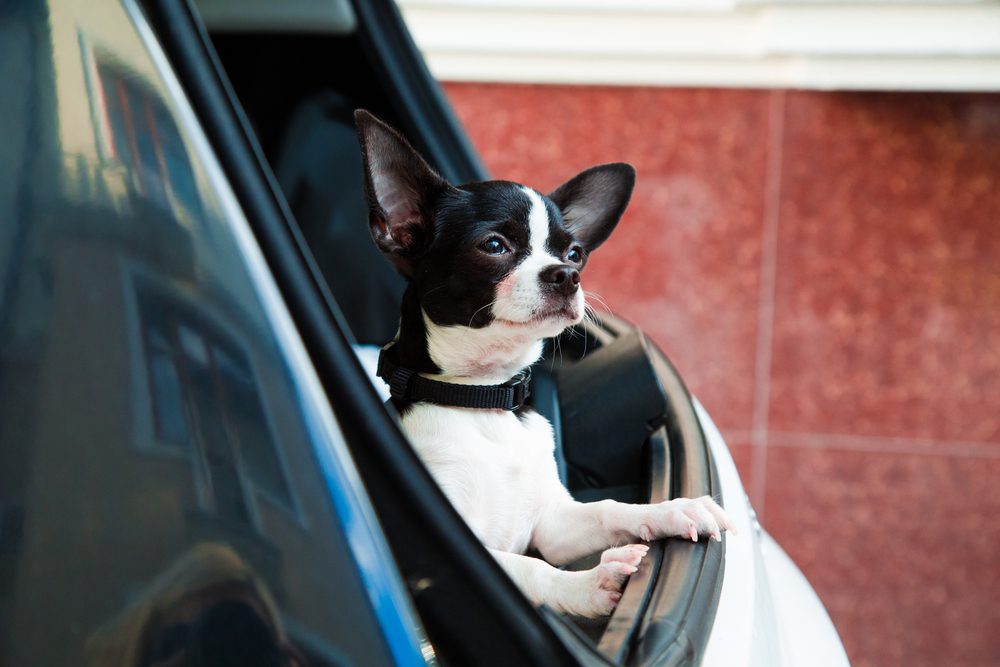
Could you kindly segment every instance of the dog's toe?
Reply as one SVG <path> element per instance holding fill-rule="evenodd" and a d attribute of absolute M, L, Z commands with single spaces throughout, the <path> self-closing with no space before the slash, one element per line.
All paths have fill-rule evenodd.
<path fill-rule="evenodd" d="M 604 551 L 601 557 L 601 563 L 620 562 L 635 566 L 639 564 L 648 552 L 649 548 L 647 545 L 637 544 L 623 545 L 625 546 L 611 548 Z"/>
<path fill-rule="evenodd" d="M 710 496 L 694 499 L 681 498 L 663 502 L 657 506 L 659 513 L 659 523 L 663 536 L 676 536 L 697 542 L 700 536 L 707 536 L 721 542 L 723 530 L 732 530 L 732 524 L 725 512 Z M 639 527 L 639 534 L 642 538 L 644 525 Z"/>
<path fill-rule="evenodd" d="M 638 568 L 634 565 L 622 562 L 613 561 L 597 566 L 595 569 L 597 575 L 596 580 L 597 588 L 616 592 L 621 590 L 625 582 L 630 575 L 637 571 Z"/>
<path fill-rule="evenodd" d="M 611 613 L 620 601 L 622 594 L 622 590 L 629 576 L 637 571 L 636 567 L 627 563 L 618 561 L 610 561 L 593 568 L 592 591 L 590 597 L 590 609 L 586 616 L 605 616 Z"/>

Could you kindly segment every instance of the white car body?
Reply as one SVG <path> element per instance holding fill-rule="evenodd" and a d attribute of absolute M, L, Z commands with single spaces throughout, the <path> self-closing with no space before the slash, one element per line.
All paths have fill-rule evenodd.
<path fill-rule="evenodd" d="M 738 535 L 727 535 L 725 569 L 718 609 L 702 663 L 703 667 L 846 667 L 849 662 L 838 634 L 823 604 L 803 574 L 772 537 L 761 527 L 747 497 L 731 454 L 720 432 L 702 405 L 696 401 L 696 410 L 720 479 L 724 504 L 730 516 L 737 524 Z"/>

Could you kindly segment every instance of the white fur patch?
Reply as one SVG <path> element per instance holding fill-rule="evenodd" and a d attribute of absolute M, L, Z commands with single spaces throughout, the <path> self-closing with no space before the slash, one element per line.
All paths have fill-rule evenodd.
<path fill-rule="evenodd" d="M 531 209 L 529 213 L 529 242 L 532 249 L 532 255 L 546 255 L 557 263 L 559 259 L 549 254 L 545 247 L 549 236 L 549 218 L 548 211 L 538 193 L 527 187 L 522 187 L 522 191 L 531 202 Z"/>
<path fill-rule="evenodd" d="M 528 219 L 530 253 L 501 285 L 492 311 L 495 318 L 515 323 L 527 322 L 537 315 L 545 306 L 545 299 L 541 282 L 539 277 L 542 270 L 552 265 L 562 263 L 561 259 L 551 254 L 546 247 L 549 237 L 549 213 L 538 193 L 528 187 L 522 187 L 522 191 L 531 203 Z M 579 309 L 582 313 L 582 292 L 579 298 Z M 563 322 L 556 333 L 562 330 L 569 322 Z M 557 335 L 552 333 L 543 333 L 543 336 Z"/>
<path fill-rule="evenodd" d="M 539 521 L 539 512 L 552 504 L 570 499 L 567 491 L 559 484 L 553 454 L 552 428 L 545 419 L 536 414 L 528 414 L 523 421 L 506 411 L 457 409 L 418 403 L 403 416 L 403 426 L 421 459 L 431 472 L 451 502 L 488 548 L 524 553 L 529 547 L 533 526 Z"/>
<path fill-rule="evenodd" d="M 496 324 L 478 329 L 461 326 L 441 326 L 436 324 L 424 312 L 423 316 L 427 334 L 427 344 L 429 357 L 443 371 L 436 379 L 457 383 L 476 384 L 496 384 L 505 382 L 522 369 L 532 364 L 540 358 L 543 350 L 542 337 L 535 329 L 515 330 Z"/>

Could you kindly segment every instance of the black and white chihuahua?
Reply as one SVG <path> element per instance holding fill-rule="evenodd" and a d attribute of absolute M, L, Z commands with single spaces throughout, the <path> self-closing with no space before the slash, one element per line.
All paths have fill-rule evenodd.
<path fill-rule="evenodd" d="M 653 505 L 574 501 L 559 479 L 554 456 L 553 431 L 547 420 L 508 395 L 495 403 L 497 393 L 518 388 L 525 369 L 540 358 L 545 340 L 584 319 L 585 298 L 579 277 L 591 253 L 608 238 L 627 206 L 636 177 L 633 167 L 619 163 L 590 167 L 547 195 L 514 182 L 490 181 L 453 186 L 438 175 L 399 133 L 361 109 L 355 115 L 364 161 L 371 233 L 378 247 L 408 282 L 397 338 L 384 349 L 380 373 L 390 384 L 408 438 L 450 501 L 529 599 L 569 614 L 591 617 L 608 615 L 619 601 L 624 583 L 646 554 L 648 546 L 630 543 L 676 535 L 696 541 L 701 534 L 721 540 L 721 530 L 733 529 L 723 510 L 709 497 L 673 500 Z M 585 571 L 564 571 L 555 567 L 603 550 L 599 566 Z M 524 555 L 530 548 L 538 551 L 545 560 Z M 423 393 L 407 391 L 423 383 Z"/>

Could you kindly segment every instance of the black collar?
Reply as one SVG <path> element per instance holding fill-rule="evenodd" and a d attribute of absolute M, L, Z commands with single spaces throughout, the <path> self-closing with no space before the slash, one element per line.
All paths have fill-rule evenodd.
<path fill-rule="evenodd" d="M 412 369 L 400 366 L 398 362 L 398 351 L 394 342 L 385 346 L 380 353 L 377 371 L 378 376 L 388 384 L 392 398 L 412 402 L 428 402 L 445 406 L 516 411 L 521 408 L 530 394 L 530 368 L 526 369 L 503 384 L 493 385 L 466 385 L 442 382 L 425 378 Z"/>

